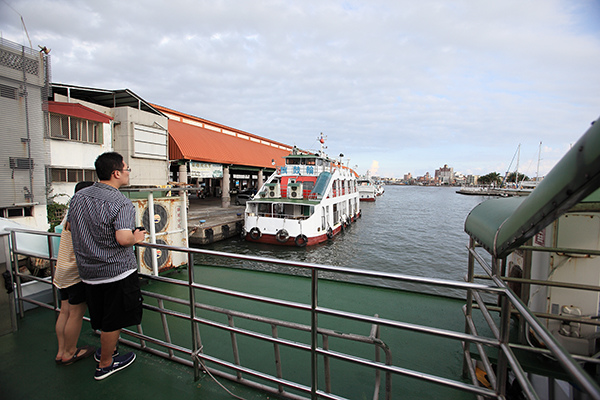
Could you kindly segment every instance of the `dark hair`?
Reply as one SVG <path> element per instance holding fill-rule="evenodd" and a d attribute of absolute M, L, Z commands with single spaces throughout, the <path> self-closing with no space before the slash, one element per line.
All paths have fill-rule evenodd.
<path fill-rule="evenodd" d="M 113 171 L 118 170 L 122 170 L 124 166 L 123 159 L 122 155 L 116 152 L 107 152 L 102 154 L 96 159 L 95 163 L 96 173 L 99 180 L 110 180 L 111 175 Z"/>
<path fill-rule="evenodd" d="M 78 183 L 77 183 L 75 187 L 74 193 L 76 193 L 80 190 L 93 185 L 95 183 L 91 181 L 83 181 Z"/>

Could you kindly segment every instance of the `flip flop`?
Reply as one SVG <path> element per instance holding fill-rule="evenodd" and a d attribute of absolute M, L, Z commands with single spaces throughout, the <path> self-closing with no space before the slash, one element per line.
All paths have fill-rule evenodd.
<path fill-rule="evenodd" d="M 90 357 L 91 355 L 95 353 L 96 348 L 95 347 L 86 345 L 86 346 L 81 347 L 77 348 L 75 353 L 72 358 L 67 361 L 63 361 L 62 364 L 65 365 L 69 365 L 73 363 L 82 359 Z M 77 355 L 80 354 L 79 356 Z"/>
<path fill-rule="evenodd" d="M 58 365 L 62 365 L 63 364 L 62 359 L 55 359 L 55 363 Z"/>

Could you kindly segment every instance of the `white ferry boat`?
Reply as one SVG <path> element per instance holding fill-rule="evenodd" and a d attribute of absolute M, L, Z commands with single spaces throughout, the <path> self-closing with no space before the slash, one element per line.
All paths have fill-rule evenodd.
<path fill-rule="evenodd" d="M 360 201 L 365 201 L 374 202 L 378 194 L 377 188 L 374 183 L 370 178 L 366 177 L 367 178 L 361 178 L 357 180 L 358 188 L 360 199 Z"/>
<path fill-rule="evenodd" d="M 321 149 L 317 154 L 304 153 L 294 149 L 290 155 L 285 157 L 285 165 L 277 168 L 276 172 L 269 178 L 255 196 L 246 203 L 244 230 L 241 234 L 246 240 L 272 244 L 304 246 L 317 244 L 332 238 L 347 227 L 360 216 L 359 195 L 357 183 L 357 174 L 353 170 L 330 158 L 324 152 L 324 138 L 320 137 Z"/>

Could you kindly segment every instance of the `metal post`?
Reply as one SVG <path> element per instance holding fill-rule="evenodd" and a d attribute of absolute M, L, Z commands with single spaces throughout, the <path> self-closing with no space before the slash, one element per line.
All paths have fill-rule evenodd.
<path fill-rule="evenodd" d="M 148 221 L 150 232 L 150 243 L 156 244 L 155 219 L 154 202 L 154 198 L 153 193 L 151 190 L 148 195 L 148 203 L 149 221 Z M 153 275 L 158 276 L 159 272 L 158 271 L 158 267 L 157 252 L 156 248 L 151 248 L 152 259 L 152 263 Z"/>
<path fill-rule="evenodd" d="M 24 303 L 22 299 L 23 297 L 21 276 L 19 271 L 19 267 L 18 256 L 15 252 L 18 250 L 16 240 L 16 234 L 13 230 L 10 233 L 10 238 L 12 246 L 12 252 L 11 256 L 13 261 L 12 260 L 13 270 L 13 277 L 15 278 L 15 282 L 17 291 L 17 302 L 19 310 L 19 315 L 21 319 L 24 318 Z"/>
<path fill-rule="evenodd" d="M 496 390 L 498 395 L 503 396 L 506 394 L 506 386 L 508 378 L 508 361 L 507 356 L 501 346 L 498 353 L 497 376 L 497 383 Z M 508 345 L 509 341 L 510 325 L 510 303 L 506 295 L 501 295 L 500 299 L 501 301 L 501 315 L 500 336 L 499 340 L 501 344 Z"/>
<path fill-rule="evenodd" d="M 197 354 L 200 348 L 198 340 L 199 334 L 197 325 L 195 321 L 196 317 L 195 296 L 195 290 L 192 286 L 194 282 L 194 270 L 193 272 L 194 264 L 193 253 L 188 253 L 188 277 L 189 299 L 192 339 L 192 357 L 194 369 L 194 380 L 196 381 L 200 379 L 199 364 L 199 358 Z"/>
<path fill-rule="evenodd" d="M 532 250 L 524 250 L 524 253 L 522 269 L 522 278 L 531 281 Z M 527 325 L 524 320 L 520 314 L 518 314 L 519 322 L 519 343 L 526 343 L 527 331 Z M 529 301 L 531 289 L 531 283 L 521 283 L 521 299 L 525 304 L 529 304 Z M 525 245 L 533 245 L 531 238 Z"/>
<path fill-rule="evenodd" d="M 465 333 L 472 333 L 468 321 L 472 316 L 472 312 L 473 294 L 472 289 L 467 289 L 466 294 Z M 466 278 L 466 282 L 472 283 L 474 279 L 474 258 L 471 251 L 469 251 L 468 260 L 468 270 Z M 469 366 L 467 365 L 468 361 L 466 355 L 463 358 L 463 376 L 464 378 L 468 377 L 469 373 Z M 470 250 L 474 250 L 476 244 L 474 239 L 470 237 L 469 245 L 469 249 Z M 464 344 L 464 352 L 470 352 L 470 343 L 465 341 Z"/>
<path fill-rule="evenodd" d="M 330 363 L 329 356 L 324 356 L 324 363 L 325 385 L 325 389 L 326 393 L 331 393 L 331 382 Z M 323 345 L 323 349 L 325 350 L 329 350 L 329 339 L 328 335 L 324 334 L 322 336 Z"/>
<path fill-rule="evenodd" d="M 239 355 L 239 351 L 237 341 L 237 337 L 235 333 L 236 332 L 231 331 L 230 336 L 232 344 L 233 355 L 234 359 L 234 363 L 239 366 L 241 366 Z M 227 316 L 228 319 L 228 323 L 231 328 L 235 327 L 233 317 L 230 313 Z M 242 380 L 242 375 L 240 371 L 237 371 L 236 375 L 238 380 Z"/>
<path fill-rule="evenodd" d="M 274 352 L 276 368 L 277 378 L 281 379 L 283 378 L 281 360 L 279 345 L 276 343 L 274 343 Z M 278 329 L 276 324 L 271 324 L 272 334 L 273 338 L 278 338 Z M 278 388 L 279 393 L 283 393 L 284 389 L 283 385 L 279 383 Z"/>
<path fill-rule="evenodd" d="M 318 337 L 318 318 L 316 308 L 317 310 L 318 296 L 318 270 L 312 267 L 311 272 L 311 400 L 317 400 L 318 374 L 318 361 L 317 357 Z"/>
<path fill-rule="evenodd" d="M 165 341 L 168 343 L 172 343 L 170 332 L 167 319 L 165 314 L 162 312 L 160 314 L 161 320 L 163 327 L 163 332 L 165 336 Z M 158 299 L 158 306 L 160 310 L 164 311 L 165 307 L 164 306 L 164 302 L 162 299 Z M 168 349 L 169 356 L 172 357 L 174 356 L 174 352 L 172 349 Z"/>
<path fill-rule="evenodd" d="M 188 216 L 187 209 L 188 195 L 187 190 L 182 190 L 180 191 L 181 203 L 181 228 L 183 231 L 184 236 L 186 240 L 185 243 L 187 244 L 184 246 L 188 246 L 188 227 L 187 220 Z"/>

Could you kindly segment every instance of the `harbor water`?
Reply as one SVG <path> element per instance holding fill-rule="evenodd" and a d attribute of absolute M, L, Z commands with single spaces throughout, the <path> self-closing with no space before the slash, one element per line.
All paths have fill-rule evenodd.
<path fill-rule="evenodd" d="M 201 247 L 206 249 L 265 257 L 328 265 L 462 281 L 467 271 L 467 253 L 468 236 L 464 231 L 464 222 L 470 211 L 479 203 L 490 198 L 481 196 L 464 196 L 456 193 L 455 187 L 385 186 L 385 193 L 372 203 L 361 202 L 362 217 L 348 229 L 329 241 L 319 245 L 304 248 L 259 244 L 234 238 Z M 269 265 L 253 265 L 231 261 L 236 266 L 247 268 L 270 269 Z M 457 293 L 436 292 L 443 295 L 461 296 Z M 378 285 L 379 281 L 367 281 L 363 283 Z"/>

